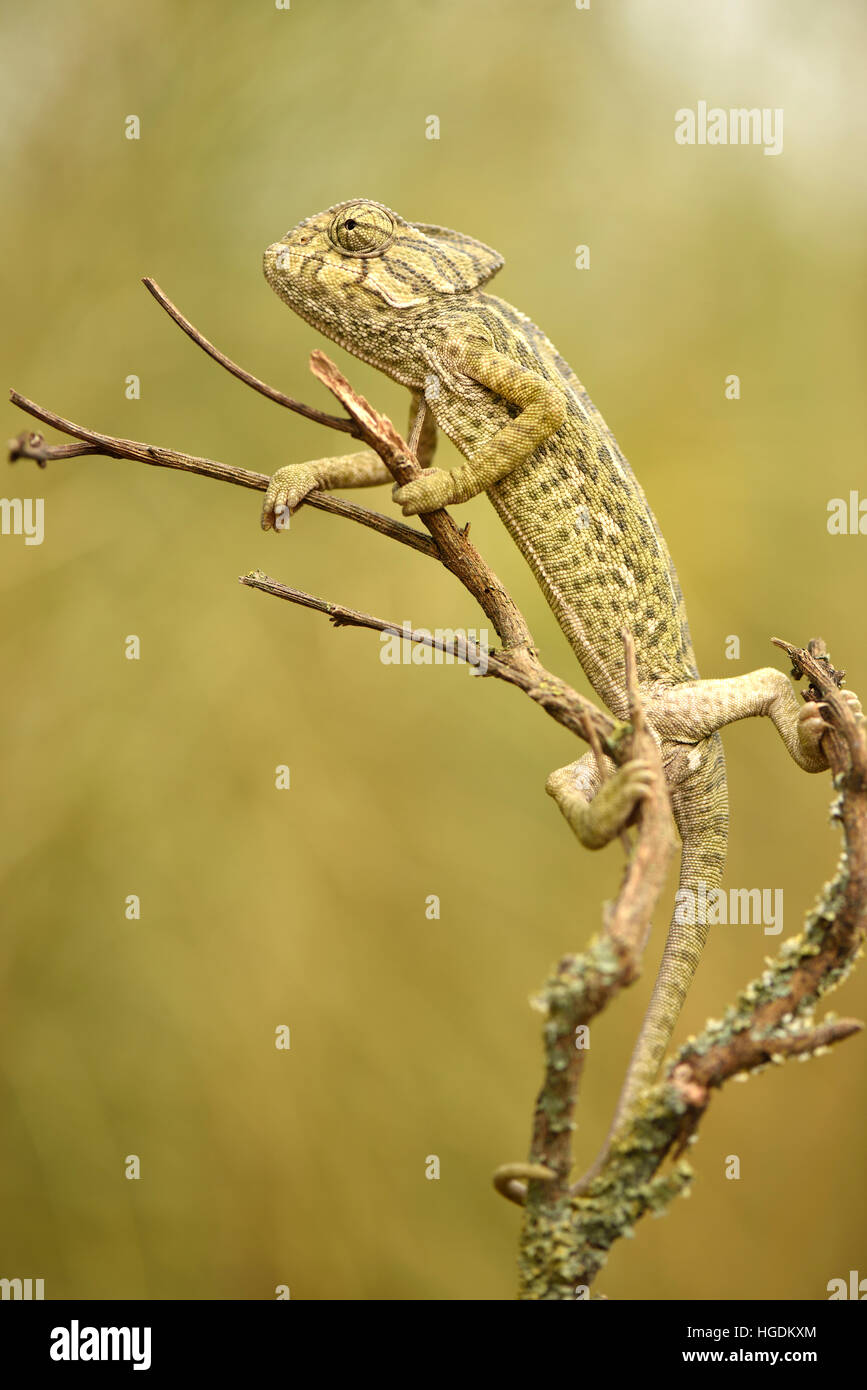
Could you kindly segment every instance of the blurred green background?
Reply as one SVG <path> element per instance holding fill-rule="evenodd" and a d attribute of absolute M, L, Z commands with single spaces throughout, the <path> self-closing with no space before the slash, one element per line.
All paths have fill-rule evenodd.
<path fill-rule="evenodd" d="M 481 625 L 469 598 L 428 562 L 338 518 L 302 512 L 286 537 L 260 532 L 258 494 L 98 457 L 8 471 L 5 495 L 45 498 L 45 544 L 2 536 L 2 969 L 1 1276 L 44 1277 L 47 1297 L 272 1299 L 277 1284 L 306 1299 L 510 1299 L 519 1217 L 489 1187 L 495 1165 L 524 1157 L 540 1067 L 539 1021 L 527 1004 L 555 958 L 587 940 L 619 878 L 620 852 L 582 853 L 543 791 L 546 774 L 581 750 L 525 699 L 455 668 L 383 666 L 377 639 L 241 588 L 236 577 L 254 567 L 320 595 L 424 626 Z M 645 486 L 680 570 L 702 674 L 726 675 L 781 661 L 768 639 L 824 636 L 853 686 L 867 693 L 864 603 L 867 538 L 826 534 L 827 500 L 864 487 L 864 8 L 844 3 L 561 4 L 292 0 L 292 5 L 36 3 L 4 7 L 5 380 L 86 425 L 267 471 L 342 447 L 341 442 L 236 384 L 190 344 L 138 284 L 149 273 L 226 352 L 285 390 L 330 409 L 306 368 L 310 349 L 325 345 L 358 388 L 403 425 L 406 393 L 319 338 L 270 293 L 259 270 L 262 249 L 302 217 L 354 195 L 379 199 L 409 218 L 457 227 L 499 248 L 508 262 L 492 288 L 538 321 L 581 375 Z M 865 1041 L 857 1037 L 826 1058 L 728 1087 L 703 1125 L 693 1196 L 616 1248 L 597 1288 L 613 1298 L 824 1298 L 827 1281 L 864 1267 Z M 733 821 L 728 886 L 784 888 L 788 936 L 837 860 L 827 781 L 800 773 L 767 723 L 727 732 Z M 644 978 L 595 1028 L 575 1152 L 583 1163 L 601 1140 L 662 947 L 661 913 Z M 744 925 L 714 931 L 679 1036 L 718 1014 L 781 941 Z M 549 666 L 587 687 L 518 554 L 483 497 L 465 508 L 475 540 L 522 604 Z M 696 103 L 784 108 L 784 152 L 676 145 L 673 112 Z M 864 971 L 830 1002 L 841 1013 L 867 1012 Z M 141 921 L 125 920 L 126 895 L 141 895 Z M 127 1154 L 140 1155 L 141 1181 L 123 1177 Z M 127 635 L 141 637 L 141 661 L 124 659 Z M 277 1025 L 291 1027 L 291 1051 L 274 1049 Z M 441 920 L 425 919 L 426 895 L 441 896 Z M 426 1155 L 441 1157 L 441 1180 L 425 1180 Z M 741 1157 L 741 1180 L 725 1180 L 726 1155 Z M 576 245 L 590 245 L 590 270 L 574 269 Z M 724 398 L 728 374 L 741 376 L 741 400 Z M 291 791 L 273 786 L 280 763 L 291 766 Z M 141 400 L 124 398 L 128 374 L 141 377 Z M 130 114 L 141 118 L 141 140 L 123 138 Z M 440 117 L 440 140 L 424 138 L 429 115 Z M 7 406 L 7 435 L 28 422 Z M 387 490 L 359 499 L 390 510 Z"/>

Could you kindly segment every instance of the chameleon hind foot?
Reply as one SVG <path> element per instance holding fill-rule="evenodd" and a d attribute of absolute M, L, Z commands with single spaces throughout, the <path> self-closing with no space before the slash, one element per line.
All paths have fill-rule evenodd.
<path fill-rule="evenodd" d="M 655 772 L 650 762 L 644 759 L 633 759 L 622 765 L 604 782 L 598 783 L 598 773 L 592 778 L 593 769 L 584 759 L 552 772 L 546 783 L 546 790 L 555 800 L 579 841 L 589 849 L 601 848 L 615 838 L 628 823 L 640 802 L 648 796 L 654 785 Z M 597 789 L 593 792 L 592 781 L 597 782 Z"/>
<path fill-rule="evenodd" d="M 828 725 L 823 716 L 824 704 L 810 701 L 804 704 L 798 715 L 798 735 L 801 746 L 809 756 L 816 758 L 824 758 L 821 748 L 821 739 L 828 730 Z M 839 692 L 840 697 L 847 705 L 853 716 L 857 719 L 863 718 L 861 702 L 855 692 L 844 689 Z"/>

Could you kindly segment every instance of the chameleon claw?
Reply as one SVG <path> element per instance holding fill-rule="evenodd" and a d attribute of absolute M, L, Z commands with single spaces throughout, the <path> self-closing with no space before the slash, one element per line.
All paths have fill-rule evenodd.
<path fill-rule="evenodd" d="M 502 1165 L 496 1169 L 493 1175 L 493 1183 L 495 1190 L 509 1201 L 521 1206 L 526 1205 L 527 1181 L 554 1181 L 557 1175 L 553 1170 L 543 1165 L 519 1162 Z"/>
<path fill-rule="evenodd" d="M 828 708 L 827 701 L 808 701 L 801 709 L 798 719 L 798 733 L 801 746 L 814 755 L 824 756 L 821 751 L 821 742 L 829 727 L 825 714 Z M 855 692 L 843 688 L 838 693 L 856 722 L 863 718 L 863 712 L 860 700 Z"/>

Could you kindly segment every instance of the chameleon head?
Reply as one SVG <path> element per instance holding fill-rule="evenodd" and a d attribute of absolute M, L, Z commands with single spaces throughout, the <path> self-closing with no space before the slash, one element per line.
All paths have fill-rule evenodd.
<path fill-rule="evenodd" d="M 384 345 L 380 335 L 404 322 L 411 331 L 412 322 L 437 307 L 437 301 L 474 290 L 490 279 L 503 264 L 502 256 L 479 241 L 441 227 L 409 223 L 383 205 L 369 200 L 355 199 L 335 206 L 304 220 L 264 252 L 264 273 L 271 287 L 293 310 L 357 356 L 381 355 Z"/>

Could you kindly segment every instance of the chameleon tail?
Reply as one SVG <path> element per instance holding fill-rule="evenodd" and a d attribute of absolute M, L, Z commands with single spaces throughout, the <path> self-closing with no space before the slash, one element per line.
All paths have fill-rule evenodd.
<path fill-rule="evenodd" d="M 672 794 L 673 809 L 682 841 L 678 904 L 670 925 L 656 982 L 628 1068 L 604 1149 L 574 1190 L 582 1192 L 601 1168 L 610 1149 L 627 1126 L 634 1107 L 644 1090 L 654 1082 L 707 939 L 707 898 L 721 883 L 727 846 L 728 805 L 723 747 L 718 733 L 699 744 L 701 764 L 692 778 Z M 686 903 L 695 905 L 693 911 L 683 910 Z"/>

